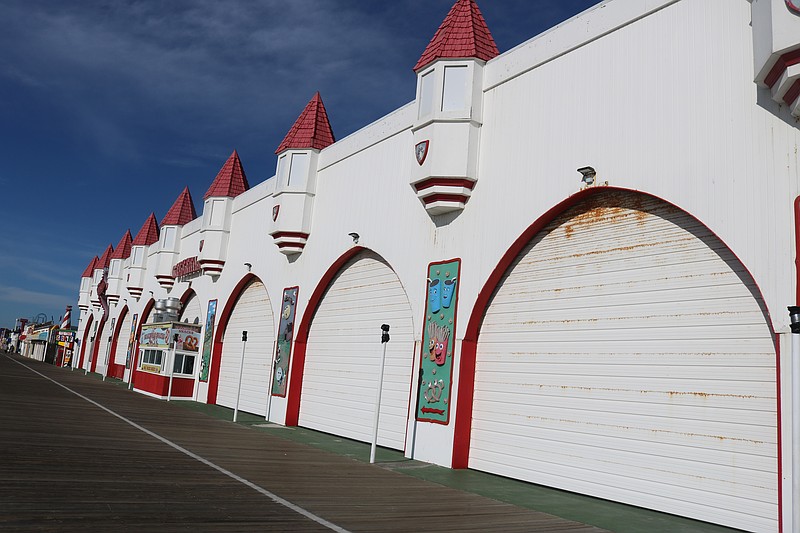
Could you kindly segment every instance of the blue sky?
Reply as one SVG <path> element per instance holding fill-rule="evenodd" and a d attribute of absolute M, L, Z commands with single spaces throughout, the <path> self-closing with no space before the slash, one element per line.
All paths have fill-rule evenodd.
<path fill-rule="evenodd" d="M 94 255 L 100 255 L 109 243 L 115 246 L 128 228 L 135 235 L 151 211 L 160 220 L 186 184 L 197 204 L 233 148 L 238 150 L 251 186 L 274 175 L 275 149 L 315 91 L 320 91 L 338 140 L 414 99 L 416 82 L 412 68 L 455 0 L 171 0 L 167 2 L 152 0 L 2 0 L 0 18 L 6 22 L 0 40 L 0 327 L 13 327 L 16 318 L 44 314 L 57 320 L 67 305 L 77 306 L 80 276 Z M 501 53 L 598 3 L 593 0 L 477 0 Z"/>

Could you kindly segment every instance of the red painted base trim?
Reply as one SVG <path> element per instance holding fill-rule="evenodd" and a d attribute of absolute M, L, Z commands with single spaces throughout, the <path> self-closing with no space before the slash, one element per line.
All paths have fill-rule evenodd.
<path fill-rule="evenodd" d="M 300 232 L 287 232 L 277 231 L 279 232 L 274 232 L 270 234 L 275 240 L 282 238 L 287 238 L 306 239 L 310 236 L 308 233 Z"/>
<path fill-rule="evenodd" d="M 285 424 L 289 426 L 298 426 L 299 414 L 307 340 L 311 322 L 326 290 L 336 275 L 345 264 L 359 253 L 365 249 L 364 247 L 354 246 L 338 258 L 329 268 L 318 283 L 310 298 L 295 336 L 293 354 L 291 363 L 287 397 L 287 408 Z"/>
<path fill-rule="evenodd" d="M 113 363 L 110 363 L 108 368 L 107 377 L 114 378 L 122 380 L 124 378 L 125 366 Z"/>
<path fill-rule="evenodd" d="M 136 373 L 134 384 L 134 388 L 159 396 L 166 397 L 169 391 L 169 378 L 170 377 L 141 371 Z M 185 398 L 193 397 L 194 387 L 194 379 L 190 378 L 182 378 L 174 377 L 172 385 L 172 397 Z"/>

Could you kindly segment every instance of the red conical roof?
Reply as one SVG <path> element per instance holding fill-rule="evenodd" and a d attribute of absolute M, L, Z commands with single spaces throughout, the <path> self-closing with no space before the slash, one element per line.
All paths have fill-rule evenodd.
<path fill-rule="evenodd" d="M 134 239 L 132 245 L 148 246 L 159 240 L 159 230 L 157 221 L 154 213 L 151 213 Z"/>
<path fill-rule="evenodd" d="M 235 197 L 249 189 L 249 185 L 247 180 L 240 160 L 237 152 L 235 149 L 219 172 L 215 179 L 204 196 L 204 200 L 210 197 Z"/>
<path fill-rule="evenodd" d="M 118 244 L 118 245 L 112 254 L 110 259 L 126 259 L 130 256 L 131 252 L 131 245 L 132 239 L 131 235 L 130 230 L 127 230 Z"/>
<path fill-rule="evenodd" d="M 95 265 L 94 269 L 104 269 L 109 267 L 111 256 L 114 251 L 113 247 L 110 243 L 98 261 Z"/>
<path fill-rule="evenodd" d="M 176 200 L 161 222 L 161 226 L 172 225 L 184 225 L 193 220 L 197 217 L 192 198 L 190 193 L 188 187 L 185 187 Z"/>
<path fill-rule="evenodd" d="M 87 267 L 83 273 L 81 277 L 91 277 L 93 276 L 93 272 L 96 264 L 99 260 L 97 256 L 94 256 L 94 257 Z"/>
<path fill-rule="evenodd" d="M 413 70 L 418 71 L 437 59 L 444 58 L 475 58 L 487 61 L 499 55 L 499 51 L 480 11 L 474 0 L 457 0 L 431 40 Z"/>
<path fill-rule="evenodd" d="M 278 154 L 288 149 L 306 149 L 311 148 L 321 150 L 335 142 L 335 140 L 324 105 L 318 91 L 305 108 L 274 153 Z"/>

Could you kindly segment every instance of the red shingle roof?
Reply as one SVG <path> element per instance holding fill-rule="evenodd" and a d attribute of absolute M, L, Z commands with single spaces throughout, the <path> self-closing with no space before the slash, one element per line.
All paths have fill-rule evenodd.
<path fill-rule="evenodd" d="M 130 230 L 127 230 L 118 244 L 118 245 L 112 254 L 110 259 L 126 259 L 130 256 L 131 252 L 131 245 L 132 239 L 131 235 Z"/>
<path fill-rule="evenodd" d="M 95 265 L 94 269 L 104 269 L 109 267 L 111 256 L 114 251 L 113 247 L 110 243 L 98 261 Z"/>
<path fill-rule="evenodd" d="M 204 200 L 210 197 L 235 197 L 249 189 L 249 185 L 237 152 L 234 150 L 219 172 L 215 179 L 204 196 Z"/>
<path fill-rule="evenodd" d="M 93 276 L 93 272 L 96 264 L 99 260 L 97 256 L 94 256 L 94 257 L 87 267 L 83 273 L 81 277 L 91 277 Z"/>
<path fill-rule="evenodd" d="M 148 246 L 159 240 L 159 230 L 157 221 L 153 212 L 150 215 L 134 239 L 132 245 Z"/>
<path fill-rule="evenodd" d="M 191 195 L 187 186 L 180 194 L 170 209 L 161 221 L 161 226 L 172 225 L 184 225 L 194 220 L 197 216 Z"/>
<path fill-rule="evenodd" d="M 304 149 L 311 148 L 321 150 L 335 142 L 335 140 L 324 105 L 318 91 L 305 108 L 274 153 L 278 154 L 288 149 Z"/>
<path fill-rule="evenodd" d="M 413 70 L 418 71 L 437 59 L 444 58 L 475 58 L 487 61 L 499 55 L 499 51 L 480 11 L 474 0 L 457 0 L 431 40 Z"/>

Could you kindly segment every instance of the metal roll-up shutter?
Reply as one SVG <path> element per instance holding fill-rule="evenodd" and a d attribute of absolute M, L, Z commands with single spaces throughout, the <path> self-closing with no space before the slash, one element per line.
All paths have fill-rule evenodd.
<path fill-rule="evenodd" d="M 245 350 L 239 402 L 239 410 L 260 415 L 266 414 L 269 367 L 274 338 L 273 315 L 267 292 L 261 281 L 253 281 L 244 289 L 235 305 L 224 334 L 217 398 L 217 404 L 232 408 L 236 405 L 240 366 L 242 362 L 242 331 L 248 331 L 248 339 Z"/>
<path fill-rule="evenodd" d="M 650 197 L 622 192 L 600 193 L 565 212 L 536 236 L 508 270 L 488 305 L 478 339 L 470 455 L 471 468 L 747 530 L 772 531 L 777 530 L 777 445 L 776 356 L 773 338 L 759 294 L 748 273 L 731 253 L 707 228 L 681 210 Z"/>
<path fill-rule="evenodd" d="M 129 342 L 131 336 L 132 316 L 131 312 L 127 312 L 120 328 L 114 355 L 113 362 L 118 365 L 125 365 L 126 361 L 127 353 Z"/>
<path fill-rule="evenodd" d="M 414 339 L 410 305 L 406 294 L 396 274 L 378 255 L 365 251 L 347 263 L 332 282 L 321 301 L 311 323 L 307 343 L 299 421 L 302 426 L 362 441 L 371 441 L 381 350 L 381 324 L 389 324 L 391 339 L 387 346 L 379 423 L 378 445 L 399 449 L 404 448 L 414 354 Z"/>

